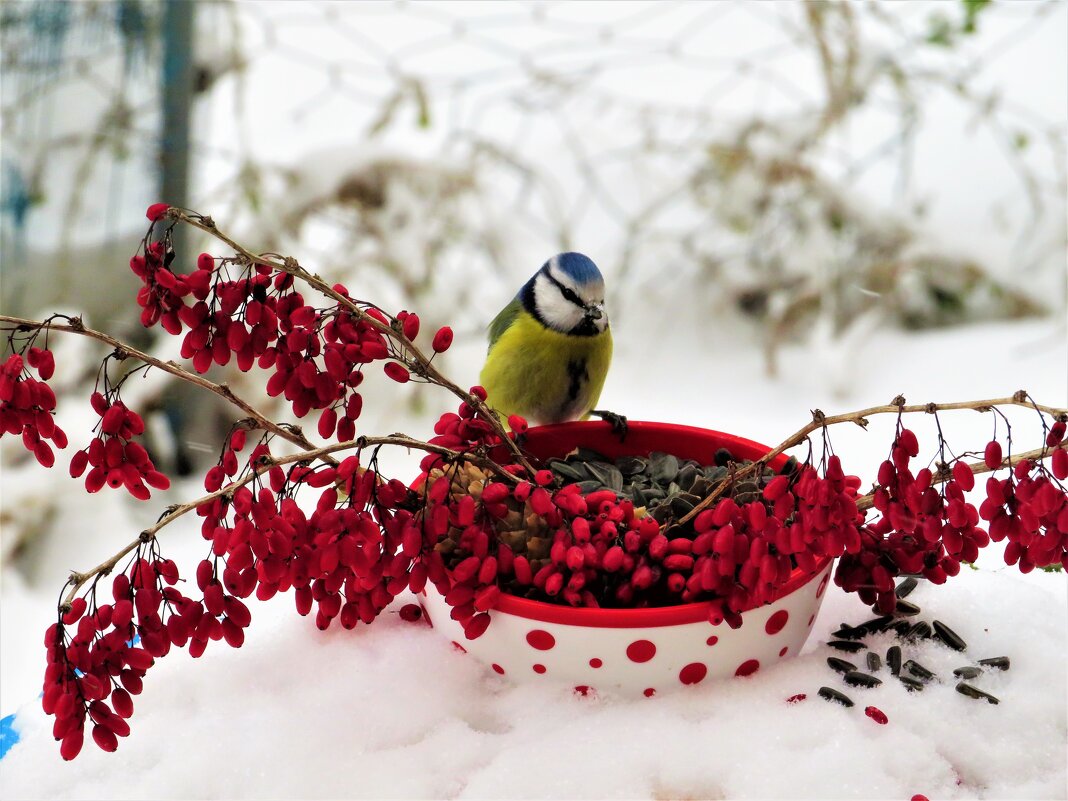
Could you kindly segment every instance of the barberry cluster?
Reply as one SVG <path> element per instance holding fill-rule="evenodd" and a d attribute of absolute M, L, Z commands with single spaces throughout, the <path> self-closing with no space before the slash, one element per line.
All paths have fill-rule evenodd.
<path fill-rule="evenodd" d="M 901 574 L 921 575 L 937 585 L 958 573 L 962 563 L 974 562 L 982 548 L 992 541 L 1008 540 L 1004 559 L 1026 573 L 1038 566 L 1061 565 L 1068 568 L 1068 495 L 1062 480 L 1068 476 L 1068 459 L 1062 446 L 1066 423 L 1057 420 L 1047 434 L 1046 446 L 1051 449 L 1052 471 L 1039 459 L 1018 460 L 1004 479 L 991 474 L 986 483 L 986 498 L 977 509 L 965 496 L 976 486 L 974 469 L 963 459 L 955 460 L 951 467 L 942 463 L 940 476 L 925 466 L 913 474 L 909 468 L 910 461 L 919 455 L 919 442 L 914 432 L 900 426 L 889 459 L 881 464 L 871 503 L 882 516 L 859 527 L 862 548 L 840 560 L 835 579 L 845 591 L 856 591 L 866 603 L 875 603 L 880 611 L 888 614 L 895 606 L 894 578 Z M 995 438 L 985 446 L 983 463 L 990 472 L 1000 470 L 1004 465 L 1002 444 Z M 980 527 L 981 520 L 989 521 L 989 532 Z M 940 455 L 946 446 L 940 435 Z"/>
<path fill-rule="evenodd" d="M 70 465 L 70 475 L 77 479 L 90 467 L 85 479 L 86 492 L 95 493 L 105 485 L 114 489 L 125 487 L 132 496 L 140 500 L 147 500 L 151 495 L 148 486 L 164 491 L 170 487 L 170 480 L 156 469 L 146 449 L 133 439 L 144 432 L 145 426 L 142 417 L 118 399 L 118 387 L 108 391 L 108 396 L 98 391 L 93 393 L 90 399 L 93 409 L 101 418 L 97 427 L 98 433 L 88 447 L 73 454 Z"/>
<path fill-rule="evenodd" d="M 696 516 L 691 526 L 664 526 L 609 489 L 582 495 L 576 483 L 554 488 L 552 472 L 544 469 L 512 486 L 470 466 L 460 475 L 437 468 L 430 473 L 427 514 L 434 515 L 442 505 L 449 509 L 449 529 L 435 548 L 445 556 L 446 571 L 431 571 L 431 579 L 453 608 L 453 617 L 466 624 L 494 605 L 501 588 L 531 598 L 575 606 L 640 608 L 718 599 L 724 602 L 711 608 L 710 621 L 741 625 L 740 612 L 773 600 L 795 571 L 814 572 L 821 560 L 858 548 L 856 494 L 860 478 L 844 476 L 837 457 L 831 456 L 824 478 L 809 466 L 793 474 L 776 476 L 764 487 L 762 497 L 741 504 L 728 497 Z M 520 419 L 510 421 L 513 429 L 522 429 L 525 423 Z"/>
<path fill-rule="evenodd" d="M 54 465 L 55 455 L 48 440 L 61 450 L 68 445 L 67 435 L 55 422 L 56 396 L 47 383 L 54 373 L 54 356 L 49 350 L 31 346 L 25 349 L 25 358 L 18 352 L 12 353 L 0 368 L 0 437 L 7 434 L 20 435 L 26 449 L 32 452 L 39 463 L 46 468 Z M 30 373 L 30 368 L 37 371 L 39 379 L 35 379 Z"/>

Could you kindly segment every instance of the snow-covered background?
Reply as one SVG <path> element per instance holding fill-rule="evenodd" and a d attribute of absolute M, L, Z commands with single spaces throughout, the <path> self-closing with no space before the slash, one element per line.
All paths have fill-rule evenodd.
<path fill-rule="evenodd" d="M 1053 132 L 1025 150 L 1044 180 L 1038 228 L 1021 225 L 1035 210 L 993 130 L 941 88 L 925 96 L 904 190 L 896 158 L 856 168 L 896 125 L 883 102 L 835 133 L 813 161 L 880 232 L 887 220 L 905 219 L 929 249 L 977 260 L 1007 286 L 1044 300 L 1054 314 L 1015 322 L 977 320 L 951 328 L 905 332 L 877 313 L 842 323 L 826 308 L 777 346 L 777 374 L 768 375 L 765 331 L 715 294 L 747 264 L 728 252 L 726 272 L 703 271 L 677 238 L 699 226 L 686 203 L 652 203 L 693 171 L 694 152 L 637 159 L 638 120 L 690 133 L 705 124 L 719 136 L 751 118 L 799 119 L 822 90 L 813 56 L 788 49 L 792 4 L 680 4 L 658 13 L 645 4 L 432 5 L 273 3 L 229 9 L 243 36 L 220 22 L 199 35 L 204 61 L 220 69 L 217 86 L 196 107 L 195 207 L 256 244 L 272 239 L 313 269 L 337 270 L 371 299 L 455 324 L 460 335 L 447 370 L 461 385 L 478 379 L 486 322 L 545 257 L 565 244 L 593 255 L 607 275 L 617 352 L 602 403 L 631 417 L 709 427 L 774 445 L 808 421 L 812 408 L 834 413 L 886 402 L 900 392 L 912 403 L 1005 396 L 1022 387 L 1046 405 L 1068 406 L 1064 251 L 1049 248 L 1064 234 L 1063 126 L 1068 114 L 1068 4 L 1002 4 L 954 54 L 1037 129 Z M 43 668 L 42 636 L 66 572 L 96 564 L 156 518 L 160 507 L 195 495 L 199 482 L 189 478 L 142 506 L 110 492 L 89 497 L 61 468 L 45 474 L 4 440 L 0 623 L 0 716 L 12 714 L 19 741 L 0 761 L 0 798 L 424 798 L 911 798 L 1066 798 L 1068 621 L 1065 575 L 1006 569 L 995 545 L 943 588 L 923 587 L 913 595 L 927 619 L 944 619 L 970 643 L 965 658 L 929 642 L 914 657 L 942 674 L 971 659 L 1009 654 L 1013 668 L 975 682 L 1001 699 L 997 707 L 967 699 L 948 680 L 911 696 L 891 680 L 875 690 L 847 689 L 826 665 L 828 632 L 870 616 L 857 599 L 831 588 L 803 655 L 747 679 L 711 682 L 652 699 L 583 698 L 550 684 L 516 688 L 458 652 L 436 632 L 387 612 L 374 626 L 320 633 L 282 597 L 253 607 L 255 622 L 239 652 L 214 644 L 196 665 L 179 651 L 150 672 L 126 741 L 110 756 L 89 745 L 75 763 L 63 763 L 36 698 Z M 378 220 L 361 217 L 358 237 L 344 208 L 302 212 L 336 189 L 336 178 L 387 158 L 413 165 Z M 428 436 L 432 419 L 453 401 L 438 394 L 403 409 L 369 402 L 363 431 Z M 838 426 L 830 436 L 848 469 L 868 479 L 888 449 L 891 422 L 877 418 L 868 432 Z M 471 171 L 470 130 L 522 154 L 538 189 L 522 200 L 500 170 Z M 413 125 L 419 104 L 404 100 L 383 136 L 367 137 L 400 71 L 426 81 L 434 126 Z M 65 234 L 89 248 L 137 240 L 145 191 L 109 229 L 89 212 Z M 994 425 L 989 415 L 962 411 L 942 416 L 949 440 L 963 449 L 980 449 Z M 190 567 L 204 548 L 193 523 L 183 522 L 160 538 L 165 554 Z M 819 238 L 797 245 L 797 261 L 818 277 L 850 254 Z M 462 229 L 428 278 L 403 268 L 427 264 L 427 224 Z M 91 421 L 80 397 L 71 393 L 61 405 L 60 422 L 76 443 Z M 959 15 L 957 3 L 900 5 L 900 26 L 923 25 L 932 14 Z M 555 105 L 559 74 L 596 83 L 573 104 Z M 70 343 L 57 359 L 75 388 L 86 343 Z M 46 209 L 30 220 L 29 239 L 43 247 L 56 235 Z M 858 704 L 847 710 L 815 696 L 821 685 L 843 688 Z M 1031 448 L 1033 417 L 1013 413 L 1019 446 Z M 223 69 L 238 39 L 250 66 L 233 75 Z M 389 462 L 401 478 L 414 475 L 417 457 L 397 453 Z M 452 205 L 443 222 L 427 215 L 425 199 Z M 257 194 L 244 182 L 248 163 L 262 170 Z M 886 727 L 864 716 L 867 703 L 888 714 Z M 921 417 L 914 427 L 931 442 L 933 421 Z M 748 53 L 761 79 L 736 70 Z M 776 231 L 761 228 L 738 237 L 774 239 Z M 917 51 L 917 71 L 941 56 Z M 479 191 L 452 192 L 473 174 Z M 700 47 L 679 34 L 701 30 Z M 576 157 L 576 146 L 604 159 Z"/>

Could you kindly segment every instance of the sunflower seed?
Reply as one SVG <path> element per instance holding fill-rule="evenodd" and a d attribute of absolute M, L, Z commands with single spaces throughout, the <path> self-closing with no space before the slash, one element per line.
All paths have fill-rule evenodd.
<path fill-rule="evenodd" d="M 852 671 L 844 674 L 844 679 L 849 685 L 868 688 L 875 687 L 881 685 L 882 681 L 876 677 L 869 674 L 857 671 Z"/>
<path fill-rule="evenodd" d="M 833 640 L 826 643 L 831 647 L 835 648 L 839 650 L 854 653 L 866 649 L 865 644 L 861 642 L 840 640 Z"/>
<path fill-rule="evenodd" d="M 982 674 L 982 670 L 980 668 L 973 666 L 963 666 L 952 671 L 955 676 L 962 679 L 973 679 L 978 677 Z"/>
<path fill-rule="evenodd" d="M 904 599 L 900 599 L 896 602 L 894 614 L 909 616 L 919 614 L 921 608 L 915 604 Z"/>
<path fill-rule="evenodd" d="M 791 475 L 797 471 L 799 464 L 797 457 L 791 456 L 783 466 L 779 472 L 779 474 L 786 475 Z"/>
<path fill-rule="evenodd" d="M 819 696 L 829 701 L 835 701 L 847 707 L 854 707 L 854 702 L 846 695 L 830 687 L 821 687 L 818 692 Z"/>
<path fill-rule="evenodd" d="M 675 496 L 670 502 L 670 507 L 672 512 L 677 518 L 681 518 L 691 511 L 695 505 L 684 497 L 680 496 Z"/>
<path fill-rule="evenodd" d="M 897 585 L 895 589 L 895 594 L 898 599 L 902 599 L 909 595 L 918 585 L 918 580 L 914 577 L 908 577 Z"/>
<path fill-rule="evenodd" d="M 903 637 L 907 636 L 913 626 L 906 620 L 898 620 L 888 627 L 888 630 L 894 630 L 899 637 Z"/>
<path fill-rule="evenodd" d="M 617 492 L 621 492 L 623 485 L 623 476 L 620 470 L 613 465 L 603 463 L 591 462 L 586 465 L 586 468 L 592 478 L 596 479 L 604 486 Z"/>
<path fill-rule="evenodd" d="M 875 633 L 884 631 L 895 619 L 891 616 L 887 615 L 871 619 L 861 624 L 857 628 L 864 630 L 867 633 Z"/>
<path fill-rule="evenodd" d="M 573 457 L 575 460 L 583 462 L 604 462 L 609 461 L 604 455 L 594 450 L 583 447 L 579 447 L 568 457 Z"/>
<path fill-rule="evenodd" d="M 706 467 L 703 470 L 705 478 L 713 482 L 717 482 L 720 481 L 727 476 L 727 471 L 726 467 L 715 465 Z"/>
<path fill-rule="evenodd" d="M 973 699 L 984 699 L 993 704 L 998 704 L 1000 699 L 979 689 L 962 681 L 956 685 L 956 691 Z"/>
<path fill-rule="evenodd" d="M 839 639 L 852 640 L 859 640 L 866 636 L 868 632 L 862 627 L 856 627 L 850 626 L 846 623 L 842 623 L 838 630 L 834 631 L 834 636 Z"/>
<path fill-rule="evenodd" d="M 888 665 L 893 675 L 898 676 L 902 665 L 902 653 L 899 646 L 895 645 L 887 649 L 886 660 Z"/>
<path fill-rule="evenodd" d="M 691 491 L 695 483 L 701 476 L 700 468 L 694 464 L 688 464 L 681 468 L 676 478 L 677 482 L 684 491 Z"/>
<path fill-rule="evenodd" d="M 630 477 L 642 473 L 648 465 L 648 460 L 640 457 L 630 456 L 624 456 L 616 459 L 615 463 L 616 467 L 626 476 Z"/>
<path fill-rule="evenodd" d="M 577 484 L 582 495 L 586 495 L 601 489 L 603 485 L 597 480 L 585 480 L 587 481 L 582 481 Z"/>
<path fill-rule="evenodd" d="M 925 621 L 920 621 L 911 627 L 906 635 L 907 639 L 926 639 L 930 637 L 933 631 L 930 625 Z"/>
<path fill-rule="evenodd" d="M 586 480 L 589 476 L 582 463 L 570 463 L 557 459 L 553 459 L 548 462 L 549 469 L 555 474 L 564 478 L 572 482 L 580 482 Z"/>
<path fill-rule="evenodd" d="M 650 462 L 652 471 L 651 475 L 654 480 L 661 484 L 666 485 L 673 481 L 678 473 L 679 469 L 679 459 L 673 455 L 660 452 L 654 452 L 650 454 Z"/>
<path fill-rule="evenodd" d="M 869 651 L 866 656 L 867 664 L 869 671 L 874 672 L 881 670 L 882 665 L 882 661 L 878 654 L 872 651 Z"/>
<path fill-rule="evenodd" d="M 935 673 L 929 670 L 922 665 L 912 660 L 908 660 L 903 663 L 902 668 L 916 678 L 925 681 L 929 681 L 935 678 Z"/>
<path fill-rule="evenodd" d="M 898 676 L 899 681 L 906 687 L 909 692 L 918 691 L 922 691 L 924 687 L 923 683 L 914 679 L 904 676 Z"/>
<path fill-rule="evenodd" d="M 835 657 L 828 657 L 826 661 L 829 666 L 834 670 L 839 673 L 845 674 L 856 670 L 856 665 L 845 660 Z"/>
<path fill-rule="evenodd" d="M 1008 670 L 1010 667 L 1010 658 L 1006 656 L 996 657 L 977 660 L 979 665 L 987 667 L 993 667 L 1002 670 Z"/>
<path fill-rule="evenodd" d="M 964 651 L 966 648 L 966 643 L 959 635 L 939 620 L 934 620 L 932 623 L 935 635 L 945 644 L 949 647 L 957 651 Z"/>

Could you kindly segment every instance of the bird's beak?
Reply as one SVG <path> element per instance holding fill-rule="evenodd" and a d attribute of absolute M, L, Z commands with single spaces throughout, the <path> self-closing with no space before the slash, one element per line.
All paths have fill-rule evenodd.
<path fill-rule="evenodd" d="M 588 319 L 596 321 L 604 317 L 603 306 L 599 304 L 594 304 L 585 307 L 585 315 Z"/>

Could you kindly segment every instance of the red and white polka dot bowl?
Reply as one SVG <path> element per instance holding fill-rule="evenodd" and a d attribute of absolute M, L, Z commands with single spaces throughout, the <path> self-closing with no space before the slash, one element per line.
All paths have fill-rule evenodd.
<path fill-rule="evenodd" d="M 650 696 L 712 679 L 748 675 L 799 652 L 810 631 L 827 586 L 833 559 L 826 559 L 812 575 L 796 571 L 777 597 L 767 605 L 742 611 L 743 625 L 738 629 L 708 623 L 714 601 L 658 608 L 628 609 L 574 608 L 503 595 L 486 632 L 474 641 L 466 640 L 459 624 L 452 620 L 443 598 L 429 584 L 423 602 L 427 617 L 435 628 L 488 667 L 514 681 L 551 681 L 571 685 L 581 692 L 604 690 L 632 696 Z M 524 447 L 538 459 L 560 456 L 582 445 L 612 457 L 662 451 L 709 465 L 717 448 L 726 447 L 736 458 L 755 459 L 768 452 L 768 447 L 721 432 L 659 423 L 631 422 L 626 442 L 621 444 L 606 422 L 578 422 L 530 429 Z M 779 467 L 786 459 L 781 457 L 771 465 Z"/>

